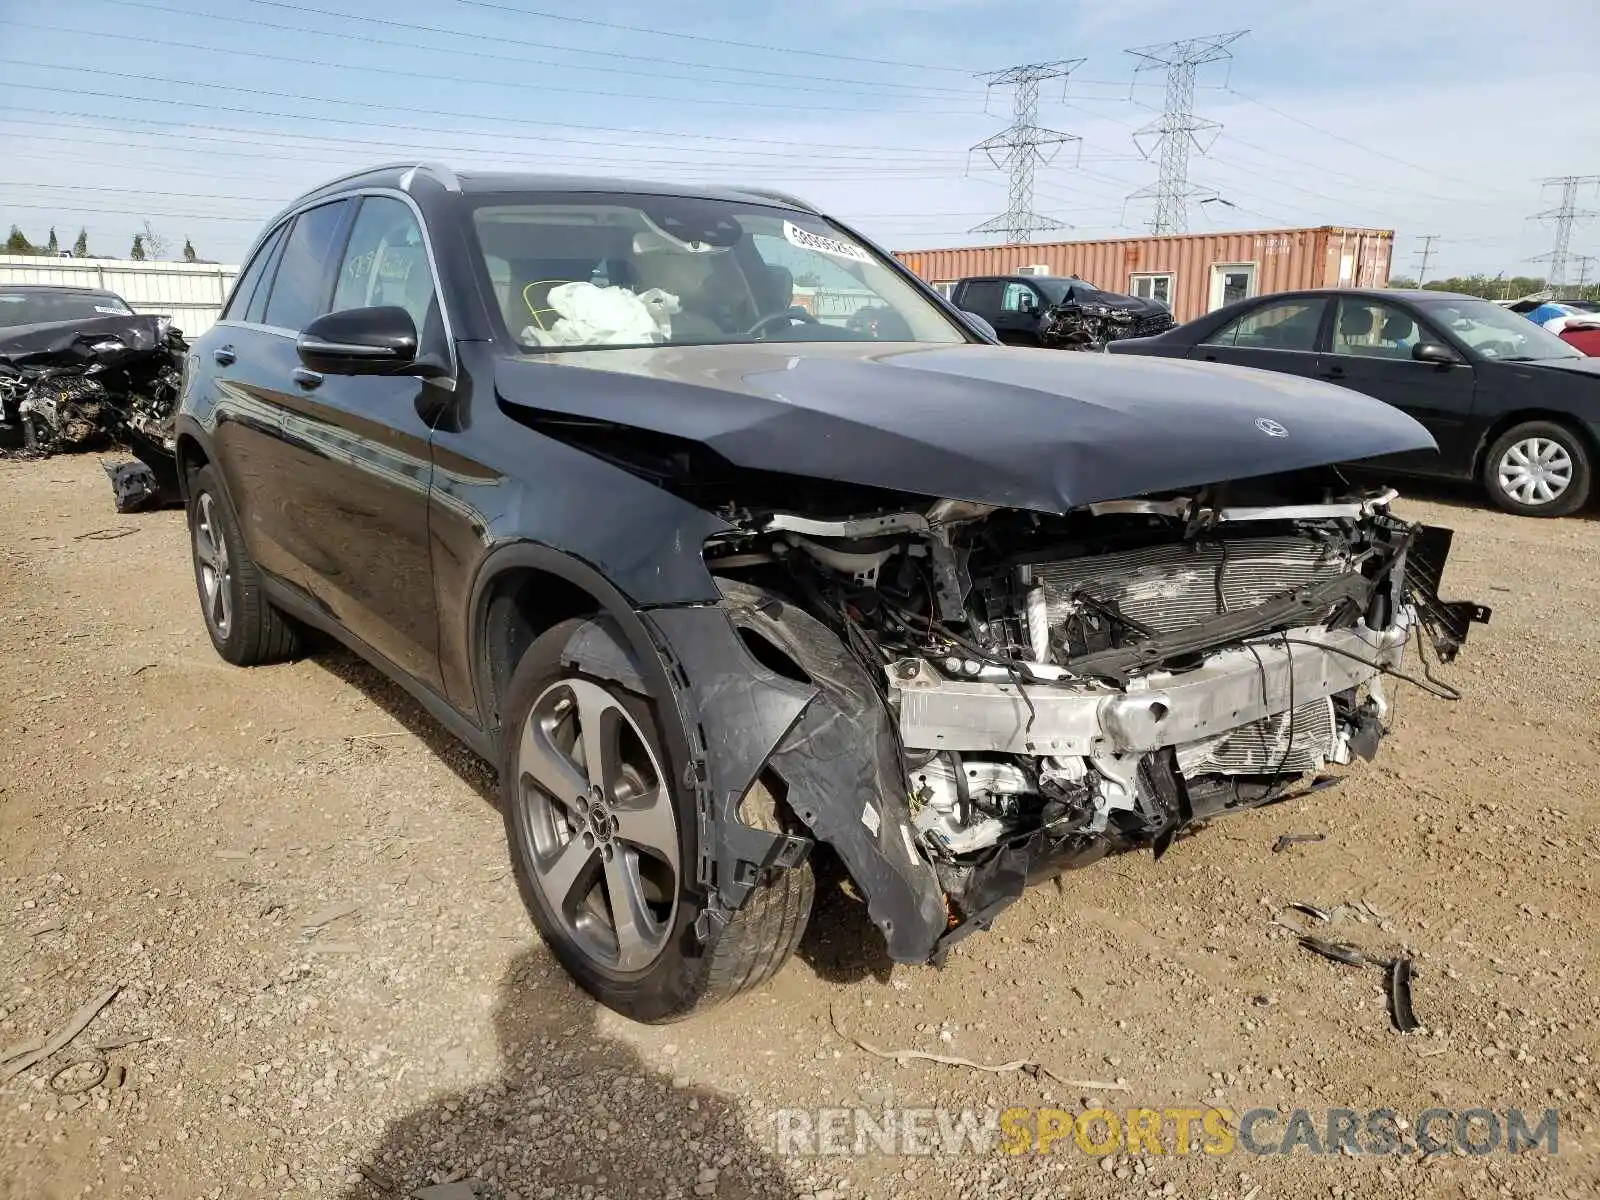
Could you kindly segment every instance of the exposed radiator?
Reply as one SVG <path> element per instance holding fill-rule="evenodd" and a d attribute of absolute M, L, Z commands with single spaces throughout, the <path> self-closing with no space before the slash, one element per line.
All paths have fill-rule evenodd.
<path fill-rule="evenodd" d="M 1034 579 L 1045 587 L 1049 625 L 1054 628 L 1071 615 L 1075 593 L 1085 594 L 1103 605 L 1114 605 L 1123 615 L 1163 633 L 1183 629 L 1225 612 L 1253 608 L 1287 591 L 1343 574 L 1349 567 L 1343 552 L 1299 536 L 1159 545 L 1136 550 L 1033 564 Z"/>
<path fill-rule="evenodd" d="M 1281 769 L 1286 773 L 1301 773 L 1318 768 L 1332 752 L 1336 733 L 1332 699 L 1321 698 L 1295 708 L 1292 714 L 1285 712 L 1247 724 L 1217 738 L 1178 750 L 1179 769 L 1186 776 L 1209 774 L 1271 774 Z"/>

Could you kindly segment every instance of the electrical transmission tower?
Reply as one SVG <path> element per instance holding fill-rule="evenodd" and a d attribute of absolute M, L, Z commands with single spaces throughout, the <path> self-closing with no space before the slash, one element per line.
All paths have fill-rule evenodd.
<path fill-rule="evenodd" d="M 1576 204 L 1579 188 L 1585 185 L 1600 184 L 1600 175 L 1549 177 L 1538 181 L 1543 187 L 1560 186 L 1562 199 L 1558 206 L 1535 215 L 1535 219 L 1554 221 L 1555 238 L 1552 250 L 1546 254 L 1538 256 L 1532 261 L 1548 261 L 1547 287 L 1558 294 L 1564 289 L 1566 282 L 1566 270 L 1572 227 L 1578 222 L 1596 216 L 1595 211 L 1578 209 Z"/>
<path fill-rule="evenodd" d="M 1220 123 L 1197 117 L 1194 112 L 1195 71 L 1200 65 L 1232 58 L 1229 46 L 1249 31 L 1239 31 L 1131 49 L 1126 52 L 1144 60 L 1135 72 L 1161 67 L 1166 73 L 1166 95 L 1162 115 L 1133 134 L 1134 143 L 1147 160 L 1158 145 L 1161 150 L 1158 183 L 1133 193 L 1128 199 L 1154 199 L 1155 204 L 1150 226 L 1152 234 L 1181 233 L 1187 231 L 1187 201 L 1194 196 L 1211 194 L 1188 183 L 1188 164 L 1191 147 L 1203 154 L 1221 129 Z"/>
<path fill-rule="evenodd" d="M 1007 211 L 972 228 L 973 233 L 1003 233 L 1008 243 L 1029 243 L 1037 231 L 1069 229 L 1067 224 L 1033 211 L 1034 168 L 1049 163 L 1066 143 L 1082 141 L 1077 136 L 1041 127 L 1036 123 L 1039 88 L 1043 81 L 1066 77 L 1085 60 L 1075 59 L 1019 66 L 978 76 L 987 81 L 989 87 L 1013 87 L 1013 123 L 1006 129 L 972 147 L 970 152 L 983 151 L 995 167 L 1010 174 Z"/>
<path fill-rule="evenodd" d="M 1590 267 L 1597 261 L 1596 256 L 1586 255 L 1575 255 L 1572 259 L 1578 266 L 1577 278 L 1574 286 L 1580 298 L 1587 285 Z"/>
<path fill-rule="evenodd" d="M 1420 287 L 1425 282 L 1428 265 L 1432 256 L 1433 244 L 1437 241 L 1442 240 L 1440 235 L 1422 235 L 1420 239 L 1424 245 L 1415 253 L 1420 260 L 1417 279 L 1417 286 Z"/>

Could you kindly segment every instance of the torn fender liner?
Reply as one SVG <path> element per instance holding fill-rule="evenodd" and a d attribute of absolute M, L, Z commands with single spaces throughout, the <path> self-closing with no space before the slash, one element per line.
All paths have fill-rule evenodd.
<path fill-rule="evenodd" d="M 703 842 L 714 849 L 716 887 L 729 909 L 743 903 L 762 857 L 760 847 L 784 840 L 738 821 L 738 802 L 765 767 L 784 783 L 788 805 L 813 834 L 833 848 L 866 897 L 869 916 L 884 934 L 890 957 L 899 962 L 927 962 L 948 922 L 943 895 L 933 868 L 917 853 L 905 799 L 905 775 L 892 721 L 870 677 L 826 626 L 793 605 L 747 585 L 719 579 L 726 600 L 719 606 L 651 610 L 648 615 L 676 660 L 670 673 L 687 729 L 699 729 L 714 819 Z M 741 627 L 775 647 L 809 678 L 807 684 L 782 676 L 756 661 L 740 639 Z"/>
<path fill-rule="evenodd" d="M 720 901 L 723 915 L 742 906 L 763 869 L 796 865 L 810 847 L 807 841 L 746 826 L 737 819 L 738 806 L 772 748 L 804 707 L 812 689 L 786 681 L 750 659 L 733 635 L 723 637 L 729 646 L 717 644 L 716 620 L 728 625 L 719 608 L 692 608 L 654 613 L 673 629 L 667 677 L 676 695 L 656 698 L 665 705 L 674 701 L 690 760 L 682 765 L 682 786 L 695 797 L 697 824 L 696 880 Z M 608 616 L 587 621 L 567 643 L 562 663 L 648 697 L 648 673 L 636 659 L 624 635 Z M 688 646 L 688 659 L 698 665 L 717 661 L 719 655 L 732 655 L 715 668 L 698 673 L 707 685 L 696 690 L 676 651 Z"/>

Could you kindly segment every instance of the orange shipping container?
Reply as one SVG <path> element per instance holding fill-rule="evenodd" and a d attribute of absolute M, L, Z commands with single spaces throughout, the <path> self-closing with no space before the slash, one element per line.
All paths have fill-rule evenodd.
<path fill-rule="evenodd" d="M 1324 226 L 1313 228 L 1157 236 L 1106 241 L 1039 243 L 894 252 L 917 275 L 938 286 L 971 276 L 1015 274 L 1022 268 L 1045 268 L 1030 273 L 1080 277 L 1105 290 L 1156 297 L 1165 301 L 1181 323 L 1239 298 L 1310 287 L 1337 286 L 1381 287 L 1388 281 L 1394 236 L 1392 230 Z"/>

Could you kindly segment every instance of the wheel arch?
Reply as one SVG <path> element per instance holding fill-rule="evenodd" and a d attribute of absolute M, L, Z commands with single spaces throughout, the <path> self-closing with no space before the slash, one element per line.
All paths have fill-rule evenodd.
<path fill-rule="evenodd" d="M 604 615 L 610 617 L 644 673 L 655 676 L 660 668 L 649 634 L 630 601 L 593 567 L 563 552 L 537 543 L 517 542 L 499 548 L 485 560 L 474 583 L 470 606 L 469 653 L 482 728 L 497 743 L 501 732 L 501 705 L 512 675 L 523 654 L 536 638 L 566 619 Z M 647 679 L 647 684 L 664 691 L 665 677 Z"/>
<path fill-rule="evenodd" d="M 212 458 L 202 439 L 190 429 L 180 428 L 176 435 L 174 444 L 179 490 L 183 502 L 187 505 L 190 494 L 190 482 L 195 473 L 212 462 Z"/>

